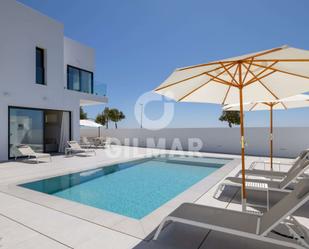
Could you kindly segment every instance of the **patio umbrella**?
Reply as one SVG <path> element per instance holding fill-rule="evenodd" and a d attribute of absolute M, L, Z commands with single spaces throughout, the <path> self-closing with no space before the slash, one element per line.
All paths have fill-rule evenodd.
<path fill-rule="evenodd" d="M 297 95 L 281 99 L 272 101 L 261 101 L 249 103 L 244 103 L 243 107 L 244 111 L 250 111 L 269 110 L 270 112 L 270 159 L 271 171 L 273 168 L 273 110 L 291 109 L 296 108 L 309 107 L 309 95 L 304 94 L 300 94 L 298 95 Z M 239 111 L 240 107 L 239 103 L 237 104 L 232 104 L 224 106 L 223 110 L 228 111 Z"/>
<path fill-rule="evenodd" d="M 245 150 L 243 112 L 243 103 L 263 100 L 267 101 L 271 101 L 309 91 L 309 51 L 285 46 L 277 48 L 217 61 L 176 69 L 160 86 L 155 89 L 155 92 L 180 102 L 194 102 L 223 104 L 240 103 L 240 121 L 242 176 L 242 197 L 243 209 L 245 209 L 246 203 L 245 174 L 245 159 L 244 161 Z"/>
<path fill-rule="evenodd" d="M 95 121 L 87 119 L 82 119 L 84 120 L 80 120 L 80 126 L 84 127 L 97 128 L 98 128 L 98 137 L 100 137 L 100 127 L 102 127 L 102 125 L 95 122 Z"/>

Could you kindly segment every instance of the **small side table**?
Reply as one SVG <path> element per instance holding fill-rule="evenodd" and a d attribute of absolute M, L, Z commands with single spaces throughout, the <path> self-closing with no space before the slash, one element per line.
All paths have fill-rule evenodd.
<path fill-rule="evenodd" d="M 266 183 L 253 182 L 247 181 L 245 185 L 246 185 L 246 189 L 250 189 L 253 190 L 266 192 L 266 196 L 267 200 L 266 201 L 266 206 L 265 205 L 251 204 L 246 204 L 249 206 L 262 207 L 266 207 L 267 209 L 268 212 L 269 208 L 269 191 L 268 184 Z"/>

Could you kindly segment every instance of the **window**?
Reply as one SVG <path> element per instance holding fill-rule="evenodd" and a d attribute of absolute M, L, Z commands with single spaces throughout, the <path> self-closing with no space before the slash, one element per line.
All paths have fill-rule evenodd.
<path fill-rule="evenodd" d="M 36 83 L 39 84 L 44 85 L 45 83 L 45 66 L 44 59 L 45 61 L 44 54 L 44 50 L 40 48 L 37 47 L 36 50 Z"/>
<path fill-rule="evenodd" d="M 44 130 L 43 125 L 43 111 L 39 110 L 30 109 L 24 108 L 16 108 L 10 107 L 9 110 L 9 157 L 20 156 L 15 145 L 26 144 L 30 145 L 33 150 L 37 152 L 43 152 L 43 134 Z"/>
<path fill-rule="evenodd" d="M 71 90 L 79 91 L 89 93 L 93 93 L 93 73 L 82 69 L 71 66 L 68 65 L 67 70 L 67 88 Z"/>

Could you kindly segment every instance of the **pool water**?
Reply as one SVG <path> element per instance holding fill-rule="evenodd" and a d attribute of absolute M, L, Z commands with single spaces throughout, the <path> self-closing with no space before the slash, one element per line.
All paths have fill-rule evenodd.
<path fill-rule="evenodd" d="M 61 176 L 51 178 L 23 184 L 21 186 L 55 196 L 116 213 L 136 219 L 140 219 L 147 215 L 210 174 L 228 162 L 228 159 L 207 158 L 169 157 L 163 158 L 156 158 L 146 159 L 104 167 L 97 169 Z"/>

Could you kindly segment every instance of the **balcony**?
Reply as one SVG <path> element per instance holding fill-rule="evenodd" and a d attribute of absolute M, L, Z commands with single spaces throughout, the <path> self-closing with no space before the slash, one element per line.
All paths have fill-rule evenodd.
<path fill-rule="evenodd" d="M 103 104 L 108 102 L 107 93 L 107 85 L 103 83 L 100 83 L 96 82 L 93 84 L 83 84 L 83 82 L 80 83 L 82 84 L 69 85 L 68 83 L 68 88 L 65 88 L 70 91 L 68 91 L 70 95 L 78 96 L 80 100 L 80 106 L 94 105 Z"/>
<path fill-rule="evenodd" d="M 103 83 L 99 83 L 95 82 L 93 88 L 93 90 L 92 94 L 100 96 L 107 96 L 107 85 Z"/>

